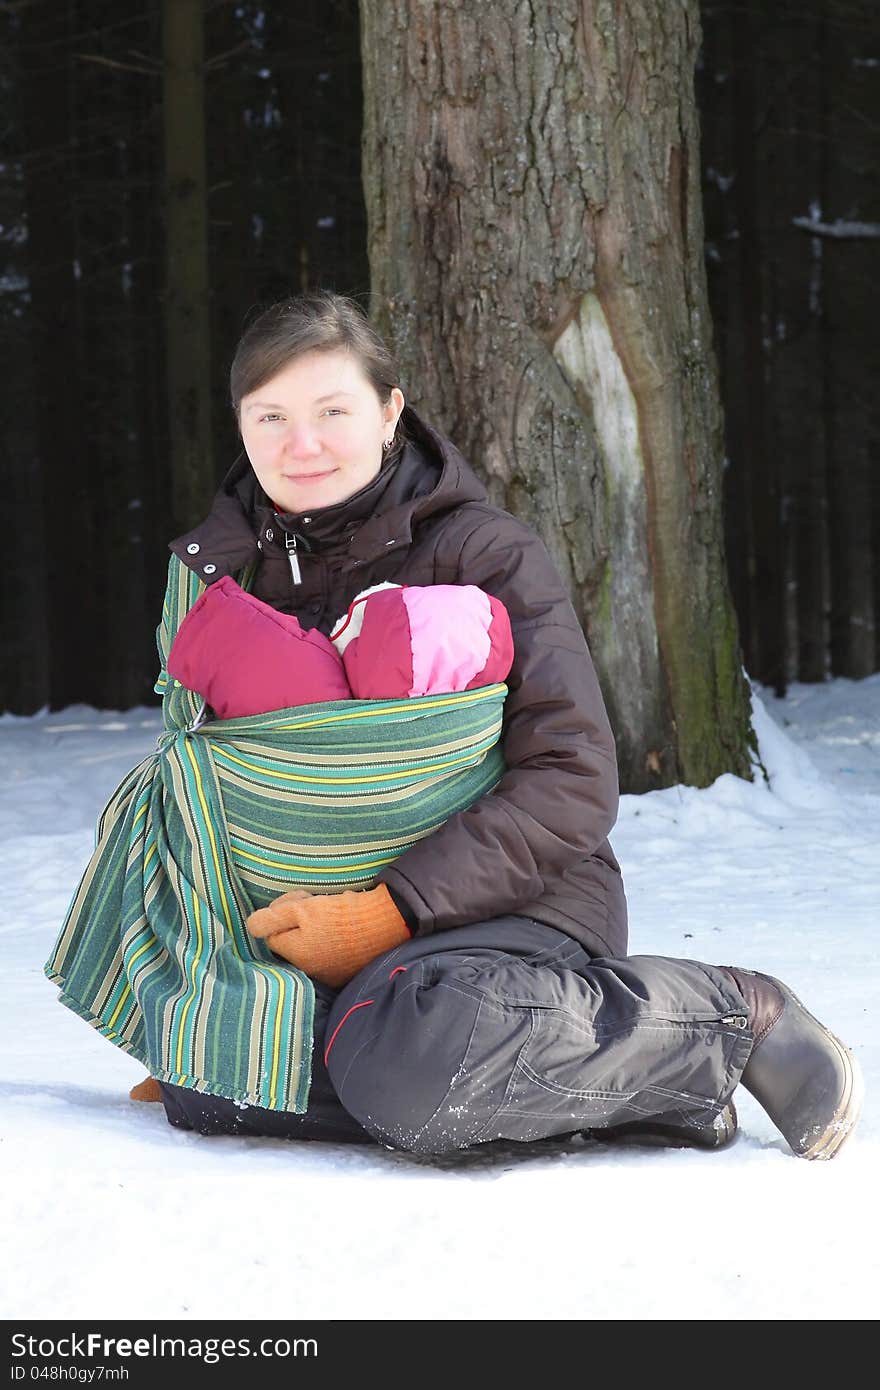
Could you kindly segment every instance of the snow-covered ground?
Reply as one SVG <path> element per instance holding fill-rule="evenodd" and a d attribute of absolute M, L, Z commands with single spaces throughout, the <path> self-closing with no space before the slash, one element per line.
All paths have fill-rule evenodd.
<path fill-rule="evenodd" d="M 857 1054 L 866 1078 L 866 1109 L 857 1134 L 831 1164 L 796 1160 L 752 1098 L 739 1088 L 740 1135 L 726 1151 L 617 1150 L 575 1140 L 531 1149 L 510 1145 L 437 1163 L 382 1149 L 189 1135 L 168 1127 L 161 1107 L 130 1102 L 126 1093 L 143 1069 L 63 1007 L 41 970 L 93 845 L 95 818 L 123 773 L 153 749 L 160 724 L 159 709 L 140 708 L 121 715 L 78 705 L 51 715 L 0 718 L 2 882 L 0 1197 L 4 1237 L 0 1313 L 5 1318 L 716 1319 L 842 1319 L 878 1316 L 877 1210 L 880 928 L 880 674 L 868 679 L 793 686 L 784 701 L 755 686 L 754 720 L 771 786 L 723 776 L 708 790 L 681 787 L 623 799 L 612 842 L 622 865 L 630 904 L 631 952 L 684 956 L 778 973 Z"/>

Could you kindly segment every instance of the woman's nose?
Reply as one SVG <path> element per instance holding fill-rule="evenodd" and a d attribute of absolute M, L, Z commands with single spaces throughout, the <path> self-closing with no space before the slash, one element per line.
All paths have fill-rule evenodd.
<path fill-rule="evenodd" d="M 284 445 L 285 452 L 295 456 L 307 456 L 320 452 L 321 446 L 315 430 L 309 427 L 288 426 L 285 432 Z"/>

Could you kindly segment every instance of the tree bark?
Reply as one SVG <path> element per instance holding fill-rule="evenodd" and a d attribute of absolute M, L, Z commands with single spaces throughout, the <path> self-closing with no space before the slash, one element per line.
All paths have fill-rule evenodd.
<path fill-rule="evenodd" d="M 173 480 L 172 489 L 175 532 L 186 529 L 203 517 L 215 490 L 212 460 L 211 418 L 209 296 L 205 135 L 203 0 L 163 0 L 166 248 L 166 362 Z"/>
<path fill-rule="evenodd" d="M 515 7 L 493 0 L 471 8 L 444 0 L 362 0 L 364 177 L 375 322 L 398 349 L 407 397 L 446 430 L 486 479 L 493 500 L 537 527 L 566 580 L 593 652 L 616 735 L 622 787 L 633 792 L 682 781 L 703 786 L 725 771 L 751 777 L 749 702 L 725 572 L 721 523 L 721 415 L 706 293 L 693 70 L 700 34 L 696 0 L 644 3 L 622 0 L 536 0 Z"/>

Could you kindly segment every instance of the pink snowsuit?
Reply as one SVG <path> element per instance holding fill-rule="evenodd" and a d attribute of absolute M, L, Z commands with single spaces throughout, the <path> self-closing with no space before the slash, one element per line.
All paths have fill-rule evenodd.
<path fill-rule="evenodd" d="M 168 673 L 189 689 L 200 693 L 220 719 L 238 718 L 303 704 L 344 699 L 393 699 L 461 691 L 504 681 L 513 663 L 513 639 L 505 605 L 475 585 L 378 585 L 357 595 L 328 637 L 316 629 L 303 629 L 297 618 L 279 612 L 240 587 L 229 575 L 206 588 L 183 620 L 168 656 Z"/>

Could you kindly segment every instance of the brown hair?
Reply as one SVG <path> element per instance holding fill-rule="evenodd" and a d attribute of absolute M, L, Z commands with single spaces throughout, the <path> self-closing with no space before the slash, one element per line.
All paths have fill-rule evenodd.
<path fill-rule="evenodd" d="M 399 372 L 395 358 L 358 304 L 350 298 L 330 290 L 322 289 L 277 302 L 261 310 L 240 338 L 230 369 L 231 404 L 240 430 L 240 408 L 242 398 L 259 388 L 297 357 L 307 352 L 344 350 L 352 353 L 375 390 L 381 405 L 387 405 L 393 387 L 399 386 Z M 407 434 L 399 419 L 391 447 L 383 454 L 383 465 L 401 453 Z"/>

